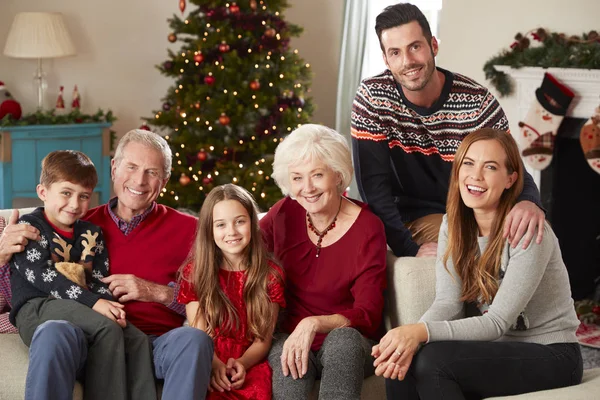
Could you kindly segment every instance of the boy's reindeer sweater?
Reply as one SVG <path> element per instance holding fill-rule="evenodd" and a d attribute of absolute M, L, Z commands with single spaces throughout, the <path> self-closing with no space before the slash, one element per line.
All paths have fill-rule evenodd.
<path fill-rule="evenodd" d="M 12 309 L 10 315 L 11 322 L 15 325 L 15 318 L 21 306 L 33 298 L 51 296 L 58 299 L 68 299 L 77 301 L 92 308 L 99 298 L 113 300 L 107 285 L 101 282 L 102 278 L 108 276 L 109 268 L 109 260 L 101 229 L 91 223 L 79 220 L 74 225 L 72 238 L 64 237 L 55 231 L 44 216 L 44 210 L 41 206 L 33 212 L 20 218 L 19 223 L 30 224 L 40 231 L 40 241 L 29 241 L 23 252 L 14 255 L 10 263 L 12 298 Z M 81 264 L 85 272 L 87 286 L 89 290 L 73 282 L 57 269 L 56 264 L 66 262 Z"/>

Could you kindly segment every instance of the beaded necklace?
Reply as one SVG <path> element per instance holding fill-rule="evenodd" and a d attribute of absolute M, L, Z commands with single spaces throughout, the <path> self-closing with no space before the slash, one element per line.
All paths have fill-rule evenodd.
<path fill-rule="evenodd" d="M 308 227 L 312 232 L 316 234 L 318 238 L 316 246 L 317 250 L 316 252 L 316 256 L 318 259 L 321 249 L 321 244 L 323 239 L 326 234 L 336 226 L 336 221 L 338 216 L 341 209 L 342 203 L 343 198 L 340 198 L 340 204 L 338 209 L 331 223 L 322 231 L 317 230 L 313 223 L 309 213 L 307 212 Z"/>

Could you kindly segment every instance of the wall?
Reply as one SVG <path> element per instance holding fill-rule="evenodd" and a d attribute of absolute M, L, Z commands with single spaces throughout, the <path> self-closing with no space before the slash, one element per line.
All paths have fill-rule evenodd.
<path fill-rule="evenodd" d="M 94 113 L 98 108 L 111 109 L 119 119 L 114 126 L 119 135 L 141 125 L 141 117 L 152 116 L 152 110 L 161 109 L 161 99 L 173 81 L 162 76 L 153 66 L 166 60 L 168 46 L 179 49 L 178 43 L 171 45 L 167 40 L 169 29 L 166 19 L 179 11 L 177 0 L 106 0 L 102 1 L 42 0 L 0 0 L 0 77 L 27 113 L 35 110 L 36 100 L 32 78 L 36 68 L 36 60 L 12 59 L 1 54 L 14 14 L 24 11 L 55 11 L 63 13 L 77 50 L 77 56 L 61 59 L 45 60 L 43 64 L 49 86 L 47 91 L 46 107 L 54 106 L 60 85 L 65 86 L 65 103 L 70 106 L 72 86 L 78 85 L 82 98 L 82 112 Z M 290 21 L 304 26 L 305 32 L 301 38 L 294 39 L 292 46 L 299 49 L 301 56 L 312 65 L 314 76 L 312 94 L 317 108 L 313 121 L 334 125 L 336 81 L 341 35 L 343 0 L 291 0 L 286 16 Z M 188 11 L 194 7 L 188 2 Z"/>
<path fill-rule="evenodd" d="M 484 63 L 512 43 L 516 32 L 524 33 L 540 26 L 555 32 L 563 32 L 569 35 L 580 35 L 593 29 L 599 30 L 600 0 L 530 0 L 526 1 L 508 0 L 501 2 L 466 0 L 444 0 L 440 18 L 439 35 L 442 41 L 437 59 L 437 65 L 465 75 L 483 84 L 491 87 L 485 79 L 483 68 Z M 512 132 L 517 131 L 519 118 L 515 97 L 506 97 L 499 100 L 509 119 Z M 496 91 L 492 89 L 493 94 L 497 95 Z"/>

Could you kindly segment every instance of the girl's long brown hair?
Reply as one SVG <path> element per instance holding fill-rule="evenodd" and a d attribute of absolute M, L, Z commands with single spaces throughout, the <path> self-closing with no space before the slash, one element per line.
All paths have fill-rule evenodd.
<path fill-rule="evenodd" d="M 231 302 L 219 285 L 219 271 L 225 260 L 221 250 L 216 246 L 213 233 L 213 210 L 216 204 L 225 200 L 234 200 L 240 203 L 248 213 L 251 225 L 251 238 L 244 255 L 247 277 L 243 291 L 243 295 L 247 310 L 248 330 L 247 335 L 249 339 L 257 338 L 263 341 L 270 332 L 277 317 L 274 312 L 267 290 L 272 275 L 283 284 L 282 278 L 276 269 L 270 267 L 269 258 L 259 229 L 258 218 L 258 208 L 251 194 L 241 187 L 231 184 L 214 187 L 205 199 L 199 215 L 197 235 L 192 256 L 188 263 L 192 262 L 193 268 L 190 278 L 200 304 L 194 322 L 201 316 L 206 320 L 206 331 L 211 337 L 215 337 L 215 330 L 218 326 L 222 335 L 240 327 L 240 318 Z"/>
<path fill-rule="evenodd" d="M 466 136 L 456 153 L 452 169 L 447 201 L 448 245 L 443 258 L 444 265 L 448 271 L 447 263 L 450 258 L 453 262 L 455 270 L 462 281 L 462 301 L 482 302 L 490 303 L 498 290 L 498 279 L 502 253 L 506 241 L 503 237 L 503 227 L 506 216 L 515 204 L 523 188 L 523 165 L 516 142 L 509 133 L 491 128 L 483 128 Z M 517 178 L 514 184 L 502 193 L 492 226 L 487 247 L 481 256 L 478 245 L 478 226 L 472 209 L 466 206 L 462 199 L 460 192 L 459 170 L 468 150 L 473 143 L 482 140 L 495 140 L 501 145 L 506 154 L 506 161 L 505 165 L 509 174 L 517 172 Z"/>

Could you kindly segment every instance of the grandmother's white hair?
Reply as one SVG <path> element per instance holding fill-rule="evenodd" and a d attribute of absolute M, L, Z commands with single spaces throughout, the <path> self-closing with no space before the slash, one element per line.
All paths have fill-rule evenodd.
<path fill-rule="evenodd" d="M 316 124 L 306 124 L 296 129 L 281 142 L 276 149 L 274 159 L 272 176 L 284 195 L 290 194 L 291 184 L 289 174 L 289 167 L 297 163 L 311 160 L 322 162 L 340 176 L 341 180 L 337 189 L 340 194 L 344 192 L 352 180 L 353 172 L 351 153 L 346 139 L 340 134 L 334 130 L 325 126 Z"/>
<path fill-rule="evenodd" d="M 162 154 L 164 159 L 163 170 L 163 178 L 167 178 L 171 176 L 172 153 L 171 149 L 166 140 L 158 134 L 150 131 L 139 129 L 133 129 L 125 134 L 120 140 L 116 149 L 114 159 L 117 166 L 119 166 L 123 158 L 123 149 L 131 142 L 139 143 L 160 151 Z"/>

